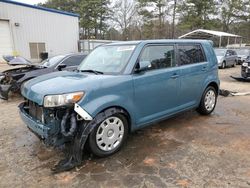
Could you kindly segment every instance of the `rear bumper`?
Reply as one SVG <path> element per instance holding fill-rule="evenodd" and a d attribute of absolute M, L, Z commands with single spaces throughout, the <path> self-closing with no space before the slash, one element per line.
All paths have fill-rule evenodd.
<path fill-rule="evenodd" d="M 28 127 L 33 132 L 41 138 L 44 139 L 48 138 L 50 134 L 50 128 L 44 124 L 30 116 L 25 110 L 24 107 L 24 103 L 21 103 L 19 106 L 19 110 L 20 116 L 22 120 Z"/>
<path fill-rule="evenodd" d="M 9 92 L 11 89 L 12 85 L 0 85 L 0 98 L 6 100 L 8 100 L 8 96 Z"/>

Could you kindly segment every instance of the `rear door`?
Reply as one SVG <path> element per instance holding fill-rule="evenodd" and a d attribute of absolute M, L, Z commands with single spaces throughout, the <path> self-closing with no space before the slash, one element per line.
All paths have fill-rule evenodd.
<path fill-rule="evenodd" d="M 178 67 L 176 67 L 176 58 L 174 45 L 157 44 L 153 45 L 153 44 L 145 47 L 138 61 L 146 62 L 144 61 L 150 62 L 151 67 L 148 71 L 138 73 L 134 73 L 133 77 L 134 87 L 134 100 L 137 123 L 138 124 L 150 123 L 149 122 L 162 117 L 167 114 L 173 113 L 177 107 L 176 105 L 178 102 L 178 90 L 180 86 L 179 73 Z"/>
<path fill-rule="evenodd" d="M 204 82 L 208 75 L 208 63 L 205 57 L 203 49 L 201 45 L 199 44 L 179 44 L 177 48 L 178 48 L 178 64 L 180 68 L 180 78 L 181 82 L 180 87 L 180 94 L 179 101 L 181 109 L 189 108 L 198 104 L 199 104 L 200 96 L 202 92 Z"/>

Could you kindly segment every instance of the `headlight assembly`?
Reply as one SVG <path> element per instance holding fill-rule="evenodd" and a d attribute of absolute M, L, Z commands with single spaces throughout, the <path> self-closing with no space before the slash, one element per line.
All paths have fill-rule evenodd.
<path fill-rule="evenodd" d="M 49 95 L 44 97 L 44 107 L 55 107 L 69 105 L 75 103 L 76 103 L 81 100 L 84 96 L 84 92 L 73 92 L 75 93 L 71 93 L 59 95 Z"/>

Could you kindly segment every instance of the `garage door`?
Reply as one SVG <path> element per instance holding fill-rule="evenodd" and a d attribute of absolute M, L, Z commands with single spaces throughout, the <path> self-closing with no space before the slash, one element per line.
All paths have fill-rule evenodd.
<path fill-rule="evenodd" d="M 11 34 L 9 24 L 9 22 L 7 21 L 0 20 L 0 62 L 3 61 L 2 56 L 3 55 L 12 55 L 13 50 L 12 45 Z"/>

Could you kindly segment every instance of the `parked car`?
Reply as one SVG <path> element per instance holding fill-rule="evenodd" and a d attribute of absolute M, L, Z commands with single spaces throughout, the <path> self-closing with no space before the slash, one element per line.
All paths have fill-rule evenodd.
<path fill-rule="evenodd" d="M 25 59 L 21 57 L 17 57 L 8 62 L 9 65 L 14 65 L 12 66 L 21 65 L 25 65 L 23 66 L 18 68 L 6 70 L 0 74 L 0 98 L 6 100 L 8 100 L 8 95 L 10 91 L 14 92 L 18 92 L 19 91 L 22 84 L 27 81 L 38 76 L 49 73 L 63 70 L 67 70 L 71 71 L 76 70 L 77 67 L 82 61 L 86 56 L 86 55 L 78 53 L 74 54 L 60 55 L 49 58 L 45 60 L 39 64 L 33 64 Z"/>
<path fill-rule="evenodd" d="M 234 50 L 224 49 L 223 49 L 217 48 L 219 49 L 215 49 L 215 53 L 218 61 L 218 66 L 223 69 L 227 67 L 235 67 L 237 63 L 238 59 L 237 54 Z"/>
<path fill-rule="evenodd" d="M 249 56 L 250 58 L 250 49 L 236 49 L 235 51 L 237 52 L 238 58 L 238 64 L 242 65 L 242 63 L 246 62 L 246 60 Z"/>
<path fill-rule="evenodd" d="M 47 143 L 57 145 L 70 141 L 71 152 L 68 159 L 61 161 L 56 167 L 57 171 L 66 170 L 82 163 L 82 150 L 87 140 L 90 149 L 95 156 L 104 157 L 110 155 L 118 151 L 126 140 L 128 133 L 144 127 L 190 109 L 197 109 L 202 115 L 208 115 L 213 112 L 216 104 L 219 87 L 218 69 L 216 57 L 210 41 L 200 40 L 154 40 L 152 41 L 144 41 L 113 43 L 98 47 L 86 57 L 76 72 L 58 72 L 45 75 L 26 82 L 22 88 L 21 93 L 26 100 L 19 106 L 22 119 L 28 127 Z"/>
<path fill-rule="evenodd" d="M 241 70 L 241 74 L 243 78 L 249 78 L 250 76 L 250 56 L 248 56 L 248 58 L 242 63 Z"/>

